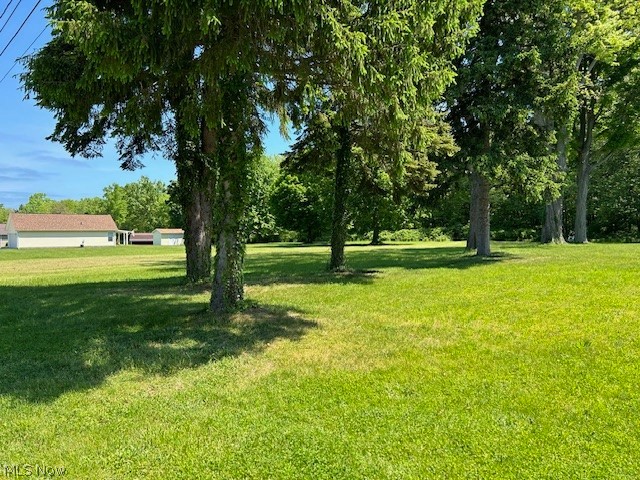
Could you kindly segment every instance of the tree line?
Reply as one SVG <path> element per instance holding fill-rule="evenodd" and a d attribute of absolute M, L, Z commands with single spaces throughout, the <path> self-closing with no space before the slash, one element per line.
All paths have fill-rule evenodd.
<path fill-rule="evenodd" d="M 180 214 L 171 204 L 167 186 L 163 182 L 153 181 L 143 175 L 138 181 L 129 183 L 124 185 L 112 184 L 104 188 L 102 197 L 83 198 L 78 200 L 70 199 L 55 200 L 50 198 L 45 193 L 35 193 L 31 195 L 26 203 L 20 205 L 16 212 L 21 213 L 44 214 L 108 214 L 112 216 L 117 226 L 121 229 L 142 232 L 150 232 L 156 228 L 170 227 L 180 220 Z M 12 210 L 0 205 L 0 223 L 6 222 L 9 214 Z"/>
<path fill-rule="evenodd" d="M 575 183 L 573 240 L 587 242 L 589 188 L 595 171 L 615 162 L 632 165 L 638 130 L 640 24 L 637 3 L 620 0 L 433 0 L 364 1 L 300 0 L 237 2 L 198 0 L 179 5 L 168 2 L 56 0 L 48 13 L 54 29 L 51 42 L 25 61 L 24 87 L 38 105 L 54 112 L 57 124 L 50 138 L 63 144 L 72 155 L 97 156 L 108 137 L 116 138 L 123 168 L 138 168 L 140 154 L 158 150 L 174 160 L 178 176 L 172 191 L 184 215 L 188 279 L 196 281 L 212 276 L 211 311 L 220 312 L 235 308 L 243 299 L 243 262 L 251 200 L 259 184 L 266 117 L 276 116 L 302 133 L 282 165 L 288 176 L 280 177 L 273 202 L 297 197 L 304 205 L 298 214 L 283 212 L 293 222 L 318 214 L 330 219 L 331 270 L 343 270 L 349 229 L 373 225 L 373 241 L 378 241 L 383 223 L 407 210 L 418 215 L 434 201 L 444 207 L 468 185 L 468 247 L 481 255 L 490 255 L 492 197 L 516 198 L 545 204 L 542 240 L 561 243 L 565 240 L 566 206 Z M 309 223 L 304 234 L 308 240 L 317 234 Z M 216 253 L 212 267 L 210 254 L 212 243 Z"/>
<path fill-rule="evenodd" d="M 350 213 L 349 238 L 378 245 L 386 241 L 465 240 L 469 233 L 469 179 L 463 175 L 457 181 L 424 189 L 422 195 L 414 191 L 404 196 L 394 193 L 388 177 L 383 175 L 370 178 L 356 171 L 354 175 L 363 177 L 358 181 L 348 209 Z M 320 176 L 315 166 L 301 168 L 294 160 L 299 148 L 296 142 L 291 151 L 283 156 L 262 156 L 256 164 L 247 209 L 244 235 L 249 243 L 280 242 L 292 241 L 306 243 L 330 241 L 333 192 L 331 180 L 334 174 L 331 162 L 324 166 L 326 172 Z M 178 199 L 175 180 L 167 184 L 142 176 L 139 181 L 123 185 L 112 184 L 105 188 L 101 197 L 55 200 L 42 193 L 35 193 L 15 210 L 0 205 L 0 223 L 6 223 L 9 213 L 110 214 L 121 229 L 148 232 L 156 228 L 185 227 L 185 216 Z M 640 241 L 640 149 L 611 159 L 592 173 L 593 188 L 588 211 L 590 238 L 613 241 Z M 532 200 L 516 189 L 506 186 L 495 186 L 491 192 L 492 226 L 491 238 L 497 240 L 535 240 L 541 238 L 546 206 L 543 200 Z M 575 207 L 576 187 L 566 189 L 565 202 L 564 231 L 571 232 Z"/>

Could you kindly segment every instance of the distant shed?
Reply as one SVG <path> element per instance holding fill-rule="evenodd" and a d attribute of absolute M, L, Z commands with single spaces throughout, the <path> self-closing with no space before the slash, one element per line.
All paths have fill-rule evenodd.
<path fill-rule="evenodd" d="M 154 245 L 154 233 L 141 233 L 135 232 L 130 235 L 129 240 L 129 244 L 134 245 Z"/>
<path fill-rule="evenodd" d="M 118 229 L 111 215 L 78 215 L 56 214 L 33 214 L 11 213 L 6 226 L 9 248 L 63 247 L 98 246 L 116 246 L 116 234 Z"/>
<path fill-rule="evenodd" d="M 156 245 L 171 246 L 184 245 L 184 231 L 180 229 L 158 228 L 153 231 L 153 244 Z"/>

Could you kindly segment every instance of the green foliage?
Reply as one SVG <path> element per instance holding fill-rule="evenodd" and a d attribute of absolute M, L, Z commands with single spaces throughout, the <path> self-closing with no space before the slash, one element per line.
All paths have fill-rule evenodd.
<path fill-rule="evenodd" d="M 423 228 L 444 228 L 454 240 L 465 240 L 468 234 L 469 216 L 469 180 L 467 175 L 456 174 L 454 168 L 445 168 L 444 172 L 439 177 L 438 185 L 424 198 L 412 198 L 408 205 L 407 213 L 412 222 Z"/>
<path fill-rule="evenodd" d="M 124 187 L 116 184 L 113 184 L 104 188 L 103 192 L 107 211 L 110 213 L 115 222 L 120 228 L 124 229 L 127 221 L 128 205 L 127 193 Z"/>
<path fill-rule="evenodd" d="M 335 192 L 336 153 L 339 147 L 337 136 L 331 122 L 332 113 L 318 112 L 309 119 L 306 126 L 286 155 L 281 165 L 281 172 L 275 192 L 272 204 L 278 223 L 286 229 L 298 231 L 298 238 L 307 244 L 330 236 Z"/>
<path fill-rule="evenodd" d="M 499 240 L 536 240 L 540 238 L 540 227 L 543 221 L 544 203 L 541 199 L 535 200 L 519 189 L 514 189 L 507 185 L 494 188 L 491 195 L 492 215 L 492 238 Z"/>
<path fill-rule="evenodd" d="M 311 243 L 327 236 L 330 227 L 331 203 L 331 183 L 329 179 L 319 177 L 290 175 L 283 170 L 276 182 L 270 199 L 272 211 L 279 226 L 285 229 L 299 232 L 299 239 L 306 243 Z"/>
<path fill-rule="evenodd" d="M 185 228 L 186 224 L 185 212 L 184 212 L 179 184 L 175 180 L 171 180 L 167 186 L 167 190 L 168 198 L 166 202 L 168 209 L 169 221 L 172 226 L 176 228 Z"/>
<path fill-rule="evenodd" d="M 486 3 L 479 31 L 458 63 L 458 78 L 448 93 L 450 116 L 458 144 L 461 146 L 459 167 L 472 169 L 495 182 L 519 185 L 531 198 L 540 198 L 545 190 L 553 187 L 556 168 L 555 157 L 549 154 L 549 147 L 552 137 L 550 132 L 537 123 L 535 115 L 542 107 L 541 100 L 553 86 L 545 72 L 547 67 L 542 61 L 544 49 L 559 36 L 559 31 L 550 27 L 555 16 L 561 15 L 564 3 L 559 0 L 552 2 L 544 1 L 499 0 Z M 563 78 L 555 78 L 557 83 Z"/>
<path fill-rule="evenodd" d="M 434 227 L 435 228 L 419 229 L 401 229 L 394 231 L 382 231 L 380 237 L 383 242 L 420 242 L 424 241 L 439 242 L 444 242 L 451 241 L 451 237 L 444 228 Z"/>
<path fill-rule="evenodd" d="M 139 180 L 122 186 L 113 184 L 104 189 L 105 210 L 111 214 L 119 228 L 127 230 L 134 230 L 140 232 L 149 232 L 156 228 L 172 227 L 170 219 L 168 202 L 169 198 L 165 185 L 159 181 L 151 181 L 148 177 L 142 176 Z"/>
<path fill-rule="evenodd" d="M 126 184 L 124 188 L 127 200 L 127 211 L 125 225 L 131 230 L 135 229 L 139 231 L 150 231 L 156 228 L 163 227 L 170 227 L 167 202 L 168 198 L 165 185 L 159 181 L 152 181 L 143 175 L 137 182 Z"/>
<path fill-rule="evenodd" d="M 497 228 L 493 228 L 491 234 L 491 239 L 499 241 L 527 241 L 538 240 L 540 237 L 540 232 L 538 228 L 518 228 L 507 230 Z"/>
<path fill-rule="evenodd" d="M 53 213 L 54 207 L 56 203 L 54 200 L 49 198 L 46 194 L 42 193 L 35 193 L 30 196 L 26 204 L 20 205 L 17 212 L 24 213 L 37 213 L 42 214 Z"/>
<path fill-rule="evenodd" d="M 19 207 L 18 212 L 23 213 L 58 214 L 102 214 L 109 213 L 106 205 L 103 199 L 99 197 L 83 198 L 79 200 L 65 199 L 57 201 L 49 198 L 45 193 L 35 193 L 29 197 L 28 202 Z"/>
<path fill-rule="evenodd" d="M 640 118 L 640 103 L 637 99 L 640 79 L 638 72 L 640 10 L 637 4 L 618 0 L 609 0 L 601 2 L 581 0 L 574 4 L 575 32 L 570 40 L 576 44 L 577 54 L 575 60 L 579 81 L 577 96 L 579 111 L 574 133 L 576 153 L 574 160 L 577 180 L 575 231 L 576 242 L 587 242 L 588 191 L 592 167 L 612 154 L 619 154 L 625 146 L 633 145 L 637 139 L 637 125 Z"/>
<path fill-rule="evenodd" d="M 368 129 L 374 139 L 380 134 L 386 139 L 404 140 L 404 133 L 417 130 L 422 122 L 433 113 L 432 105 L 454 78 L 453 59 L 463 52 L 467 39 L 474 33 L 482 1 L 457 1 L 454 5 L 447 1 L 369 2 L 342 2 L 343 8 L 328 8 L 324 21 L 340 27 L 328 32 L 327 43 L 333 51 L 332 55 L 335 61 L 327 66 L 323 80 L 328 86 L 332 104 L 337 116 L 335 125 L 350 126 L 353 121 L 359 121 Z M 400 152 L 406 145 L 384 141 L 385 147 Z"/>
<path fill-rule="evenodd" d="M 69 206 L 70 213 L 77 212 L 75 213 L 94 214 L 102 214 L 106 213 L 106 209 L 104 199 L 100 197 L 92 197 L 88 198 L 83 198 L 75 202 L 75 206 Z"/>
<path fill-rule="evenodd" d="M 604 239 L 618 239 L 628 241 L 638 241 L 640 237 L 640 153 L 637 148 L 632 151 L 622 152 L 610 158 L 595 169 L 592 175 L 592 192 L 590 204 L 590 237 Z"/>
<path fill-rule="evenodd" d="M 448 242 L 452 240 L 451 236 L 446 230 L 442 228 L 436 227 L 437 228 L 423 229 L 423 237 L 422 241 L 444 242 Z"/>
<path fill-rule="evenodd" d="M 9 215 L 13 210 L 9 208 L 4 207 L 4 205 L 0 203 L 0 223 L 6 223 L 7 220 Z"/>
<path fill-rule="evenodd" d="M 427 202 L 438 169 L 447 171 L 440 182 L 455 182 L 470 169 L 492 179 L 494 224 L 499 236 L 525 238 L 539 220 L 540 200 L 556 197 L 566 177 L 555 161 L 554 143 L 560 128 L 569 127 L 579 105 L 597 108 L 602 127 L 596 144 L 603 159 L 638 142 L 639 101 L 637 6 L 620 0 L 533 1 L 505 0 L 487 2 L 479 33 L 476 26 L 483 1 L 355 1 L 223 2 L 200 0 L 182 5 L 175 2 L 88 2 L 57 0 L 49 11 L 55 27 L 52 42 L 28 61 L 25 87 L 38 104 L 55 112 L 57 124 L 52 136 L 72 152 L 89 156 L 98 154 L 107 136 L 115 136 L 125 168 L 136 167 L 135 157 L 146 150 L 162 150 L 177 161 L 180 182 L 175 191 L 196 185 L 215 195 L 216 230 L 228 237 L 229 247 L 217 251 L 233 253 L 231 277 L 241 279 L 243 241 L 275 239 L 278 226 L 299 231 L 306 242 L 326 236 L 330 204 L 345 206 L 334 223 L 358 234 L 404 227 L 443 228 L 455 238 L 463 234 L 468 206 L 460 187 L 444 188 Z M 134 188 L 111 186 L 105 191 L 106 207 L 123 227 L 144 230 L 167 224 L 184 224 L 178 195 L 168 202 L 167 194 L 149 185 Z M 265 116 L 268 112 L 307 127 L 280 174 L 261 160 Z M 98 203 L 79 207 L 67 201 L 51 204 L 38 197 L 25 208 L 68 212 L 76 208 L 99 211 Z M 636 215 L 609 184 L 607 202 L 628 217 Z M 460 149 L 454 160 L 449 157 L 458 150 L 438 111 L 449 112 Z M 336 153 L 340 150 L 349 164 L 337 175 Z M 459 78 L 443 104 L 440 97 L 457 73 Z M 598 203 L 598 217 L 616 216 Z M 192 155 L 187 161 L 178 152 Z"/>
<path fill-rule="evenodd" d="M 401 242 L 417 242 L 421 241 L 423 236 L 423 232 L 418 229 L 402 229 L 394 231 L 385 231 L 381 232 L 381 240 L 384 242 L 392 241 Z"/>
<path fill-rule="evenodd" d="M 406 220 L 405 206 L 400 199 L 395 199 L 391 193 L 384 194 L 378 191 L 374 193 L 373 192 L 357 192 L 351 199 L 349 205 L 351 222 L 350 227 L 350 231 L 357 235 L 364 235 L 374 231 L 389 230 L 394 230 L 402 227 Z"/>
<path fill-rule="evenodd" d="M 279 172 L 279 165 L 282 159 L 278 156 L 269 157 L 263 155 L 257 160 L 250 173 L 250 178 L 248 184 L 250 189 L 249 198 L 249 203 L 245 215 L 247 242 L 252 243 L 274 241 L 280 238 L 275 216 L 272 212 L 271 207 L 271 200 L 275 187 Z"/>
<path fill-rule="evenodd" d="M 448 178 L 448 183 L 442 185 L 423 201 L 410 204 L 407 210 L 407 215 L 411 222 L 423 229 L 441 227 L 453 240 L 462 240 L 467 238 L 469 225 L 469 183 L 467 177 Z M 544 204 L 542 200 L 534 201 L 520 188 L 514 188 L 508 185 L 495 186 L 491 193 L 491 238 L 497 240 L 530 240 L 537 239 L 544 210 Z"/>
<path fill-rule="evenodd" d="M 217 245 L 217 268 L 230 268 L 223 255 L 233 255 L 236 272 L 225 271 L 214 277 L 228 287 L 241 282 L 242 256 L 242 242 L 251 187 L 253 161 L 261 155 L 264 111 L 277 113 L 283 120 L 290 118 L 299 124 L 305 114 L 317 106 L 317 99 L 328 92 L 340 118 L 336 125 L 347 128 L 356 117 L 374 132 L 386 132 L 392 151 L 406 151 L 403 133 L 418 131 L 427 111 L 453 77 L 452 58 L 460 53 L 473 29 L 482 4 L 479 0 L 421 2 L 326 2 L 318 0 L 282 2 L 262 1 L 229 3 L 205 0 L 180 4 L 169 2 L 94 3 L 69 0 L 57 0 L 49 11 L 55 27 L 52 41 L 30 61 L 24 79 L 26 90 L 35 96 L 38 104 L 55 112 L 58 120 L 53 138 L 64 143 L 68 150 L 87 155 L 98 154 L 107 134 L 117 138 L 124 167 L 136 167 L 135 158 L 142 152 L 171 144 L 170 132 L 183 131 L 187 140 L 207 136 L 200 144 L 208 167 L 218 175 L 214 210 L 219 241 L 230 241 L 230 246 Z M 60 63 L 69 67 L 63 76 L 56 69 Z M 232 297 L 241 297 L 241 287 L 233 287 Z"/>
<path fill-rule="evenodd" d="M 415 150 L 401 154 L 395 153 L 386 148 L 383 140 L 377 138 L 377 147 L 373 146 L 377 135 L 383 135 L 383 132 L 361 127 L 356 124 L 350 131 L 352 140 L 350 170 L 344 183 L 349 193 L 346 203 L 347 225 L 353 235 L 362 236 L 372 231 L 399 229 L 406 220 L 405 210 L 407 206 L 405 200 L 410 197 L 421 198 L 433 187 L 432 181 L 438 172 L 431 156 L 445 156 L 455 151 L 450 133 L 445 125 L 436 123 L 422 131 L 432 135 L 421 151 Z M 301 218 L 310 218 L 309 227 L 315 230 L 314 238 L 322 237 L 322 231 L 329 231 L 330 216 L 324 215 L 331 207 L 335 190 L 336 153 L 339 147 L 336 131 L 338 127 L 334 124 L 336 116 L 331 113 L 322 112 L 313 116 L 287 155 L 282 165 L 283 171 L 296 178 L 296 182 L 304 186 L 305 192 L 293 193 L 289 201 L 308 205 L 304 209 L 315 214 L 292 215 L 295 221 L 307 222 Z M 288 228 L 296 229 L 291 221 L 284 218 L 289 212 L 284 212 L 280 222 Z M 317 207 L 310 206 L 317 202 Z"/>

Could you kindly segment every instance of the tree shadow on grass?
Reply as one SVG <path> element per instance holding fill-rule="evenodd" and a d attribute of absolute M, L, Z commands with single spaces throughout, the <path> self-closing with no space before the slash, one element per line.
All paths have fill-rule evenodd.
<path fill-rule="evenodd" d="M 301 248 L 326 247 L 330 247 L 330 244 L 327 242 L 316 242 L 312 243 L 292 242 L 276 242 L 272 243 L 251 244 L 251 248 L 256 250 L 265 249 L 269 249 L 280 248 L 284 249 Z"/>
<path fill-rule="evenodd" d="M 268 247 L 273 251 L 247 255 L 245 265 L 245 278 L 247 285 L 302 284 L 371 284 L 382 269 L 397 268 L 411 270 L 444 268 L 458 270 L 479 267 L 520 258 L 515 254 L 504 252 L 496 252 L 488 257 L 479 257 L 460 247 L 439 247 L 431 246 L 424 248 L 408 247 L 398 244 L 359 249 L 362 245 L 348 244 L 346 249 L 347 271 L 337 273 L 328 271 L 329 252 L 308 251 L 303 244 L 300 249 L 294 249 L 288 244 L 265 244 L 250 246 L 255 251 Z M 178 275 L 184 272 L 184 261 L 173 260 L 157 261 L 149 263 L 151 268 L 172 272 Z"/>
<path fill-rule="evenodd" d="M 245 277 L 248 285 L 295 284 L 307 284 L 330 283 L 338 284 L 353 283 L 369 284 L 373 282 L 382 269 L 398 268 L 407 270 L 444 268 L 458 270 L 480 267 L 517 258 L 515 255 L 503 252 L 495 253 L 489 257 L 479 257 L 470 253 L 459 247 L 401 248 L 379 246 L 372 249 L 362 250 L 353 250 L 347 247 L 346 254 L 348 271 L 344 273 L 335 273 L 327 271 L 328 254 L 321 252 L 294 251 L 290 250 L 252 256 L 248 254 Z"/>
<path fill-rule="evenodd" d="M 301 313 L 286 308 L 254 306 L 234 315 L 214 319 L 204 308 L 206 294 L 182 285 L 179 277 L 144 281 L 116 282 L 46 286 L 7 286 L 0 289 L 0 302 L 5 313 L 0 329 L 0 395 L 7 395 L 32 402 L 48 402 L 67 392 L 80 391 L 99 386 L 111 375 L 123 370 L 134 370 L 145 375 L 164 375 L 249 352 L 258 352 L 277 339 L 300 340 L 308 330 L 318 326 L 315 322 L 304 319 Z"/>

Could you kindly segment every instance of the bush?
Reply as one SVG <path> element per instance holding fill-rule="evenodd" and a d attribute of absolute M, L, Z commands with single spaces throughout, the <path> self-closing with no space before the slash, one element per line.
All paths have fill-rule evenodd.
<path fill-rule="evenodd" d="M 439 242 L 451 240 L 451 236 L 445 232 L 445 230 L 439 227 L 433 227 L 435 228 L 421 229 L 403 229 L 395 231 L 382 231 L 380 237 L 383 242 L 393 241 L 398 242 L 408 242 L 431 241 Z"/>
<path fill-rule="evenodd" d="M 457 241 L 466 241 L 469 236 L 469 229 L 470 231 L 469 221 L 465 224 L 455 224 L 449 229 L 452 240 Z"/>
<path fill-rule="evenodd" d="M 300 236 L 298 232 L 293 230 L 280 229 L 279 232 L 279 241 L 282 242 L 296 242 L 300 241 L 299 238 Z"/>
<path fill-rule="evenodd" d="M 381 241 L 386 242 L 390 241 L 403 242 L 417 242 L 422 240 L 422 234 L 420 230 L 416 229 L 403 229 L 395 231 L 382 231 L 380 235 Z"/>
<path fill-rule="evenodd" d="M 492 240 L 501 241 L 519 241 L 534 240 L 539 239 L 540 235 L 539 229 L 529 228 L 515 228 L 517 229 L 512 229 L 504 230 L 506 229 L 496 230 L 491 232 L 491 236 Z"/>
<path fill-rule="evenodd" d="M 423 240 L 427 241 L 440 242 L 452 241 L 452 236 L 447 233 L 444 228 L 438 227 L 424 229 Z"/>

